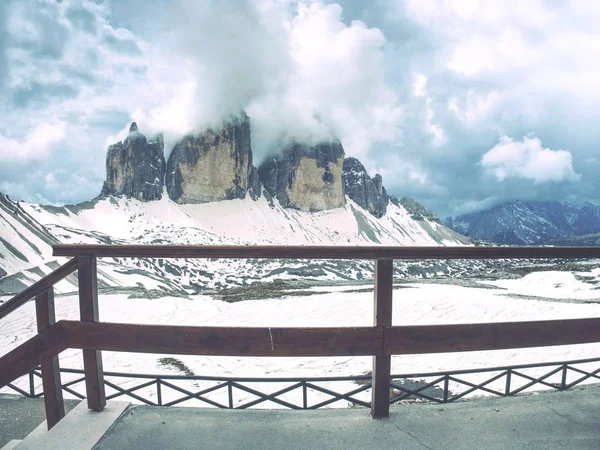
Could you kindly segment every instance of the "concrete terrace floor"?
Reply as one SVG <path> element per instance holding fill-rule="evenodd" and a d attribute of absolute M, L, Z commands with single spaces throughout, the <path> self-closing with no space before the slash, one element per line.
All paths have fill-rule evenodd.
<path fill-rule="evenodd" d="M 159 408 L 136 406 L 128 409 L 94 448 L 100 450 L 135 449 L 275 449 L 279 450 L 314 449 L 324 450 L 335 449 L 434 449 L 600 449 L 600 387 L 587 387 L 564 392 L 542 393 L 506 398 L 493 398 L 445 404 L 408 404 L 392 407 L 389 419 L 373 420 L 366 409 L 320 410 L 314 411 L 246 410 L 242 411 L 188 408 Z"/>
<path fill-rule="evenodd" d="M 390 419 L 372 420 L 367 409 L 334 409 L 311 411 L 267 410 L 225 410 L 175 407 L 161 408 L 131 405 L 104 435 L 94 448 L 103 450 L 130 449 L 221 449 L 275 449 L 280 450 L 317 449 L 321 450 L 338 449 L 428 449 L 432 450 L 463 449 L 600 449 L 600 386 L 593 385 L 564 392 L 538 393 L 507 398 L 487 398 L 447 404 L 407 404 L 391 407 Z M 43 400 L 0 396 L 0 447 L 10 439 L 22 438 L 43 420 Z M 85 432 L 80 426 L 76 432 Z M 69 409 L 77 402 L 69 403 Z"/>

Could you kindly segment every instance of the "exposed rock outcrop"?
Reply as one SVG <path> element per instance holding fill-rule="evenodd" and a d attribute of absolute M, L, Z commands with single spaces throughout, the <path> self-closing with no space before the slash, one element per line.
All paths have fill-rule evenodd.
<path fill-rule="evenodd" d="M 251 196 L 260 196 L 260 187 L 256 186 L 257 177 L 253 173 L 251 145 L 250 124 L 248 116 L 243 113 L 240 117 L 236 117 L 224 123 L 220 129 L 209 129 L 197 135 L 188 135 L 175 146 L 167 162 L 166 185 L 169 198 L 178 203 L 202 203 L 239 198 L 244 198 L 248 189 L 252 188 Z"/>
<path fill-rule="evenodd" d="M 262 188 L 259 177 L 257 168 L 252 165 L 249 180 L 249 184 L 248 193 L 252 199 L 256 201 L 261 195 L 261 188 Z"/>
<path fill-rule="evenodd" d="M 119 196 L 123 195 L 143 201 L 148 201 L 160 199 L 163 191 L 165 170 L 164 145 L 162 134 L 148 140 L 138 129 L 137 125 L 134 121 L 130 127 L 129 134 L 125 140 L 109 146 L 106 159 L 106 178 L 102 190 L 102 194 Z"/>
<path fill-rule="evenodd" d="M 403 206 L 411 216 L 411 218 L 418 221 L 427 220 L 434 222 L 441 223 L 441 221 L 432 211 L 428 209 L 418 202 L 411 197 L 403 197 L 399 200 L 395 197 L 390 197 L 390 199 L 394 204 Z"/>
<path fill-rule="evenodd" d="M 266 191 L 272 196 L 276 198 L 282 206 L 307 211 L 317 211 L 338 208 L 345 204 L 342 180 L 342 174 L 344 155 L 344 149 L 339 141 L 331 143 L 323 143 L 313 146 L 293 144 L 287 148 L 279 155 L 265 161 L 258 169 L 259 177 Z"/>
<path fill-rule="evenodd" d="M 384 216 L 387 210 L 388 196 L 382 184 L 382 179 L 381 175 L 377 174 L 372 178 L 367 174 L 366 170 L 360 161 L 352 157 L 344 159 L 343 168 L 343 181 L 345 193 L 360 206 L 368 211 L 377 218 Z"/>

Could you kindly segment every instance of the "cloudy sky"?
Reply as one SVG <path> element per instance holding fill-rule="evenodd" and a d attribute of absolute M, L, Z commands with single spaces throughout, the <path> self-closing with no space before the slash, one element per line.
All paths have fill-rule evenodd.
<path fill-rule="evenodd" d="M 585 0 L 368 0 L 362 1 L 218 0 L 0 0 L 0 191 L 22 200 L 50 203 L 75 203 L 98 195 L 105 175 L 106 145 L 123 138 L 130 121 L 136 120 L 142 133 L 165 132 L 167 152 L 181 135 L 213 124 L 244 108 L 252 119 L 253 149 L 257 162 L 288 138 L 312 142 L 338 136 L 349 156 L 358 156 L 372 174 L 380 172 L 389 193 L 412 196 L 445 218 L 512 199 L 598 201 L 600 191 L 600 2 Z"/>

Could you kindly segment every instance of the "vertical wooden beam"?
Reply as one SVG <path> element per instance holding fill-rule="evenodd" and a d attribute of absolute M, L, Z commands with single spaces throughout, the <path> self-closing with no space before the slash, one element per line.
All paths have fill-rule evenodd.
<path fill-rule="evenodd" d="M 58 355 L 50 358 L 44 358 L 41 363 L 43 390 L 47 425 L 49 430 L 61 420 L 65 416 L 65 412 L 61 381 L 59 362 Z M 51 286 L 49 289 L 38 295 L 35 299 L 38 332 L 42 331 L 55 323 L 54 289 Z"/>
<path fill-rule="evenodd" d="M 375 293 L 374 316 L 374 326 L 383 327 L 391 326 L 392 322 L 392 302 L 393 280 L 393 260 L 389 259 L 377 259 L 375 269 Z M 383 418 L 389 416 L 389 397 L 391 366 L 391 355 L 384 355 L 382 356 L 374 356 L 373 360 L 372 381 L 372 391 L 371 414 L 373 418 Z"/>
<path fill-rule="evenodd" d="M 97 276 L 96 256 L 78 256 L 78 275 L 80 315 L 81 321 L 88 322 L 99 322 L 98 305 Z M 88 408 L 93 410 L 100 411 L 106 406 L 106 399 L 101 351 L 93 350 L 83 350 L 83 357 L 86 387 L 86 392 L 88 403 Z"/>

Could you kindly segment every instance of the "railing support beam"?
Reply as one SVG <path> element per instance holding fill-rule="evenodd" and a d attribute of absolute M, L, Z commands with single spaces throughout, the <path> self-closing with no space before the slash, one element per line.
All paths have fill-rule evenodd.
<path fill-rule="evenodd" d="M 392 302 L 393 280 L 393 259 L 377 259 L 375 267 L 375 293 L 374 316 L 374 325 L 378 327 L 387 327 L 392 325 Z M 391 369 L 391 355 L 383 355 L 373 357 L 372 382 L 372 391 L 371 414 L 373 418 L 384 418 L 389 416 L 389 396 Z"/>
<path fill-rule="evenodd" d="M 47 426 L 49 430 L 61 420 L 65 416 L 65 412 L 58 355 L 48 358 L 44 358 L 41 363 L 42 378 Z M 55 323 L 54 289 L 51 287 L 42 293 L 36 296 L 35 300 L 38 332 L 42 331 Z"/>
<path fill-rule="evenodd" d="M 98 303 L 97 276 L 97 265 L 95 256 L 78 256 L 78 273 L 80 317 L 82 322 L 99 322 Z M 97 350 L 83 350 L 83 357 L 86 385 L 86 391 L 88 402 L 88 408 L 92 410 L 101 411 L 106 405 L 106 399 L 101 351 Z"/>

